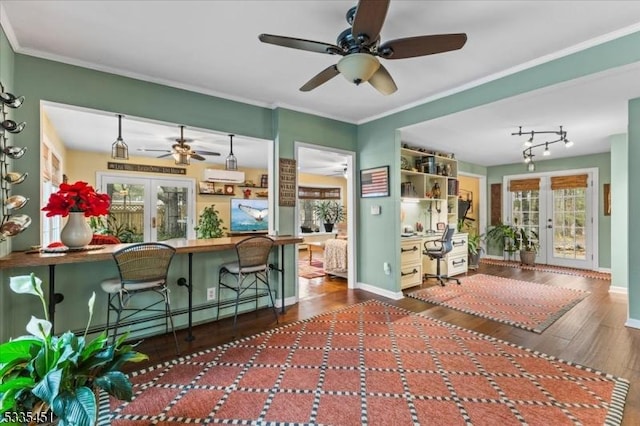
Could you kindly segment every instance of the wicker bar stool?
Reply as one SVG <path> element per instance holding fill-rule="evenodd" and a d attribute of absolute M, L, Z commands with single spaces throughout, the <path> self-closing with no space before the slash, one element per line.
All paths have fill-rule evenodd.
<path fill-rule="evenodd" d="M 174 339 L 177 353 L 179 353 L 179 348 L 172 317 L 167 280 L 168 270 L 176 249 L 163 243 L 149 242 L 129 246 L 114 252 L 113 256 L 118 268 L 120 277 L 106 280 L 101 283 L 101 287 L 108 295 L 107 326 L 107 333 L 112 327 L 114 342 L 118 334 L 118 329 L 122 323 L 133 324 L 139 322 L 131 317 L 142 311 L 162 312 L 165 319 L 165 329 L 168 334 L 170 324 Z M 152 301 L 142 307 L 131 306 L 131 302 L 134 296 L 142 293 L 154 293 L 160 296 L 160 300 Z M 110 318 L 112 310 L 116 315 L 115 323 L 111 325 Z M 165 307 L 155 307 L 161 303 Z"/>
<path fill-rule="evenodd" d="M 236 293 L 234 320 L 233 327 L 236 328 L 238 311 L 238 305 L 245 301 L 240 298 L 245 292 L 251 289 L 255 289 L 255 295 L 256 311 L 258 308 L 259 292 L 260 288 L 267 291 L 270 298 L 276 322 L 278 322 L 278 316 L 271 288 L 269 282 L 270 267 L 269 266 L 269 255 L 273 245 L 273 240 L 265 236 L 257 236 L 248 238 L 237 243 L 235 247 L 237 254 L 237 261 L 228 263 L 221 265 L 219 272 L 218 296 L 222 288 L 230 289 Z M 219 318 L 220 307 L 219 305 L 216 320 Z M 230 277 L 233 279 L 226 279 Z"/>

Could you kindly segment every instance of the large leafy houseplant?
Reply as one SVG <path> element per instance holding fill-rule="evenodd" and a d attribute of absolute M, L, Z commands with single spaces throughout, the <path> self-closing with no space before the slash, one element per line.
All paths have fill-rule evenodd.
<path fill-rule="evenodd" d="M 314 213 L 318 219 L 322 220 L 326 231 L 330 233 L 333 229 L 333 225 L 343 221 L 345 217 L 344 207 L 339 203 L 335 201 L 321 201 L 314 205 Z"/>
<path fill-rule="evenodd" d="M 198 225 L 194 228 L 197 232 L 197 238 L 200 239 L 218 238 L 226 236 L 224 232 L 227 228 L 223 226 L 223 221 L 219 215 L 219 211 L 215 209 L 215 204 L 204 208 L 203 211 L 199 217 Z"/>
<path fill-rule="evenodd" d="M 132 400 L 132 386 L 128 378 L 120 369 L 125 362 L 137 362 L 148 359 L 146 355 L 135 351 L 133 345 L 125 344 L 126 334 L 109 345 L 107 336 L 104 332 L 89 342 L 86 336 L 93 313 L 95 292 L 89 300 L 89 320 L 83 336 L 77 336 L 68 331 L 59 336 L 52 335 L 52 325 L 47 316 L 47 305 L 42 291 L 40 279 L 31 275 L 10 278 L 10 287 L 15 293 L 36 295 L 42 303 L 45 320 L 32 316 L 26 327 L 29 334 L 0 344 L 0 418 L 15 423 L 40 422 L 56 417 L 59 425 L 92 426 L 96 424 L 97 412 L 96 393 L 101 389 L 120 400 Z"/>

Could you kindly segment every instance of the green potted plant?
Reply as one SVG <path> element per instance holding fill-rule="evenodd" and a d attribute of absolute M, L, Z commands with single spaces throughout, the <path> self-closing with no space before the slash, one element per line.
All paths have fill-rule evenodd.
<path fill-rule="evenodd" d="M 86 336 L 93 313 L 95 292 L 89 300 L 89 319 L 83 336 L 77 336 L 68 331 L 59 336 L 52 335 L 52 325 L 47 318 L 47 306 L 41 286 L 41 280 L 32 275 L 11 277 L 10 286 L 15 293 L 36 295 L 42 303 L 45 320 L 32 316 L 26 328 L 30 335 L 22 336 L 0 344 L 0 418 L 13 424 L 34 423 L 51 423 L 55 420 L 60 425 L 94 426 L 99 412 L 95 396 L 101 390 L 121 400 L 132 400 L 132 384 L 120 368 L 126 362 L 139 362 L 149 358 L 135 350 L 133 345 L 125 344 L 126 334 L 109 345 L 107 336 L 104 332 L 92 341 L 87 341 Z"/>
<path fill-rule="evenodd" d="M 198 225 L 194 228 L 197 232 L 197 238 L 200 239 L 218 238 L 226 236 L 224 232 L 227 228 L 223 226 L 223 221 L 219 216 L 219 211 L 215 209 L 215 205 L 213 203 L 211 206 L 205 207 L 199 218 Z"/>
<path fill-rule="evenodd" d="M 479 266 L 479 261 L 481 253 L 483 249 L 481 245 L 482 241 L 482 235 L 473 232 L 468 234 L 468 267 L 471 269 L 477 269 Z"/>
<path fill-rule="evenodd" d="M 322 201 L 314 205 L 314 213 L 323 223 L 326 232 L 332 232 L 334 224 L 344 221 L 345 216 L 344 207 L 339 203 L 335 201 Z"/>
<path fill-rule="evenodd" d="M 538 240 L 538 234 L 532 229 L 526 229 L 521 227 L 516 229 L 517 236 L 516 245 L 519 250 L 521 263 L 528 265 L 532 265 L 535 264 L 535 257 L 536 257 L 539 245 Z"/>
<path fill-rule="evenodd" d="M 517 251 L 518 251 L 517 242 L 518 241 L 517 234 L 517 228 L 511 225 L 500 222 L 497 225 L 493 226 L 487 231 L 486 240 L 494 246 L 497 247 L 509 256 L 509 257 Z"/>

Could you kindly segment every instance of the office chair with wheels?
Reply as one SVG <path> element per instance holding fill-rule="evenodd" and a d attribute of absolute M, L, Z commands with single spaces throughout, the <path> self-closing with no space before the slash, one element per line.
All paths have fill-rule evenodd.
<path fill-rule="evenodd" d="M 168 270 L 176 249 L 163 243 L 148 242 L 128 246 L 114 252 L 113 256 L 118 268 L 120 277 L 106 280 L 101 283 L 101 287 L 108 295 L 107 326 L 107 333 L 112 327 L 114 342 L 118 333 L 118 328 L 124 325 L 131 325 L 139 323 L 140 319 L 131 317 L 143 311 L 161 313 L 165 318 L 165 329 L 168 334 L 169 324 L 174 337 L 177 354 L 180 352 L 172 318 L 167 280 Z M 131 302 L 135 295 L 155 293 L 160 296 L 160 300 L 146 300 L 144 307 L 132 306 Z M 110 317 L 112 310 L 116 315 L 115 324 L 111 326 Z M 143 321 L 161 318 L 159 314 L 146 318 L 142 318 Z M 155 305 L 164 304 L 162 308 Z M 135 328 L 140 331 L 145 328 Z"/>
<path fill-rule="evenodd" d="M 269 280 L 270 269 L 269 264 L 269 255 L 274 243 L 272 239 L 265 236 L 254 236 L 236 243 L 237 261 L 221 265 L 219 272 L 218 293 L 220 298 L 220 289 L 225 288 L 234 291 L 236 295 L 235 300 L 235 309 L 233 326 L 235 331 L 237 322 L 238 306 L 243 303 L 255 299 L 256 309 L 257 311 L 259 298 L 267 295 L 258 292 L 262 289 L 269 295 L 275 318 L 277 324 L 278 316 Z M 255 294 L 241 299 L 242 294 L 251 289 L 255 289 Z M 216 319 L 219 319 L 220 308 L 219 304 Z M 230 276 L 234 279 L 226 279 Z"/>
<path fill-rule="evenodd" d="M 441 274 L 441 260 L 453 249 L 452 240 L 456 228 L 451 228 L 447 225 L 444 230 L 441 240 L 424 241 L 424 246 L 423 255 L 425 255 L 432 259 L 436 259 L 436 274 L 425 274 L 425 279 L 432 278 L 436 278 L 443 287 L 445 284 L 445 280 L 453 280 L 460 284 L 460 281 L 456 278 Z M 435 247 L 428 247 L 428 244 L 433 244 Z"/>

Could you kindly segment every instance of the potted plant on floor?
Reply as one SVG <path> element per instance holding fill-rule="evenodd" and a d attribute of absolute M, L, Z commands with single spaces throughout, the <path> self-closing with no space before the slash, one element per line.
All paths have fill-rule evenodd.
<path fill-rule="evenodd" d="M 538 242 L 538 234 L 533 229 L 517 228 L 517 238 L 516 243 L 519 250 L 521 263 L 527 265 L 534 265 L 539 245 Z"/>
<path fill-rule="evenodd" d="M 486 240 L 494 246 L 502 250 L 509 258 L 518 250 L 517 243 L 518 239 L 517 232 L 517 228 L 509 224 L 505 224 L 501 222 L 487 230 Z"/>
<path fill-rule="evenodd" d="M 481 253 L 483 249 L 481 245 L 482 241 L 482 235 L 475 233 L 468 233 L 468 267 L 471 269 L 477 269 L 479 266 L 479 261 Z"/>
<path fill-rule="evenodd" d="M 339 203 L 335 201 L 322 201 L 314 205 L 314 213 L 318 219 L 322 221 L 326 232 L 332 232 L 334 224 L 344 221 L 345 216 L 344 207 Z"/>
<path fill-rule="evenodd" d="M 47 304 L 41 287 L 42 281 L 32 274 L 27 276 L 10 277 L 10 287 L 15 293 L 36 295 L 40 300 L 44 311 L 44 320 L 32 316 L 26 328 L 30 335 L 22 336 L 0 344 L 0 419 L 15 424 L 56 423 L 60 426 L 70 425 L 85 426 L 95 426 L 98 415 L 97 394 L 101 389 L 118 399 L 131 401 L 132 397 L 132 384 L 120 369 L 125 362 L 139 362 L 149 358 L 135 350 L 133 345 L 125 344 L 126 334 L 109 345 L 106 332 L 91 341 L 85 339 L 93 313 L 95 292 L 89 301 L 89 319 L 83 336 L 77 336 L 69 331 L 59 336 L 52 335 L 52 325 L 47 316 Z"/>

